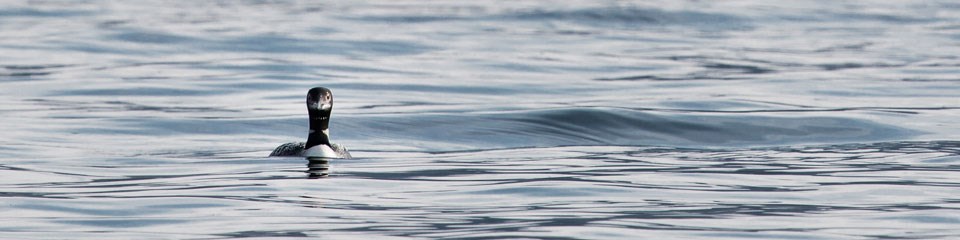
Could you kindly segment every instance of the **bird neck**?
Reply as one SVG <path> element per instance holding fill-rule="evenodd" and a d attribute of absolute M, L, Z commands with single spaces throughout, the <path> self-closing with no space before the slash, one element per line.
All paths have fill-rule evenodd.
<path fill-rule="evenodd" d="M 322 145 L 330 145 L 328 132 L 326 130 L 322 131 L 318 131 L 310 130 L 304 149 L 308 149 L 315 146 Z"/>
<path fill-rule="evenodd" d="M 328 131 L 330 111 L 312 110 L 308 112 L 310 120 L 309 123 L 310 128 L 309 133 L 305 147 L 307 149 L 314 146 L 323 144 L 326 145 L 330 145 L 329 138 L 329 129 Z"/>

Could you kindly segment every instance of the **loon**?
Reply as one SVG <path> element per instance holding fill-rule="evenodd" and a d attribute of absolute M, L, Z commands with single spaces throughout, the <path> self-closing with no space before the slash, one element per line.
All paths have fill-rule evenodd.
<path fill-rule="evenodd" d="M 351 158 L 351 156 L 345 147 L 341 145 L 330 143 L 329 138 L 329 121 L 333 105 L 332 93 L 329 89 L 322 87 L 314 87 L 308 91 L 306 101 L 309 117 L 309 134 L 306 142 L 296 142 L 286 143 L 278 146 L 269 156 L 301 156 L 311 158 Z"/>

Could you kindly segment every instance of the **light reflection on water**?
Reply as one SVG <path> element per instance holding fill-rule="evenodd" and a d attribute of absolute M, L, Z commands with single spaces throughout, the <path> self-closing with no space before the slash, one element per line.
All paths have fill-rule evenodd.
<path fill-rule="evenodd" d="M 163 238 L 320 237 L 329 238 L 406 237 L 429 238 L 684 239 L 768 239 L 957 238 L 960 157 L 957 67 L 957 5 L 949 2 L 800 2 L 773 5 L 761 2 L 555 2 L 307 3 L 280 1 L 125 3 L 124 2 L 11 2 L 0 15 L 0 141 L 0 230 L 8 238 Z M 305 138 L 304 92 L 317 85 L 332 88 L 337 99 L 331 129 L 334 140 L 349 147 L 355 159 L 313 160 L 265 157 L 276 145 Z"/>

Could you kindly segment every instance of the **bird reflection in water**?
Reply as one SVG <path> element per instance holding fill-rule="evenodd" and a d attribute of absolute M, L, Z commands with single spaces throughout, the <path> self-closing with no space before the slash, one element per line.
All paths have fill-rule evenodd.
<path fill-rule="evenodd" d="M 308 168 L 306 172 L 308 174 L 307 178 L 312 179 L 325 178 L 329 176 L 329 158 L 313 157 L 307 157 L 308 162 L 307 165 Z"/>

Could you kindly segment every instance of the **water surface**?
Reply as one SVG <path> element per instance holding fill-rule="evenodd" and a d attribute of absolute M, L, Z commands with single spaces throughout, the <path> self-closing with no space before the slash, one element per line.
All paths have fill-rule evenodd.
<path fill-rule="evenodd" d="M 304 237 L 323 238 L 745 239 L 952 239 L 960 237 L 960 124 L 960 70 L 960 5 L 947 1 L 803 1 L 777 4 L 760 1 L 659 1 L 636 3 L 612 1 L 471 2 L 423 1 L 305 2 L 283 1 L 189 2 L 13 1 L 0 8 L 0 174 L 0 233 L 16 239 L 211 239 Z M 306 137 L 304 94 L 312 86 L 330 87 L 336 96 L 331 138 L 349 147 L 355 159 L 321 162 L 265 156 L 277 145 Z"/>

